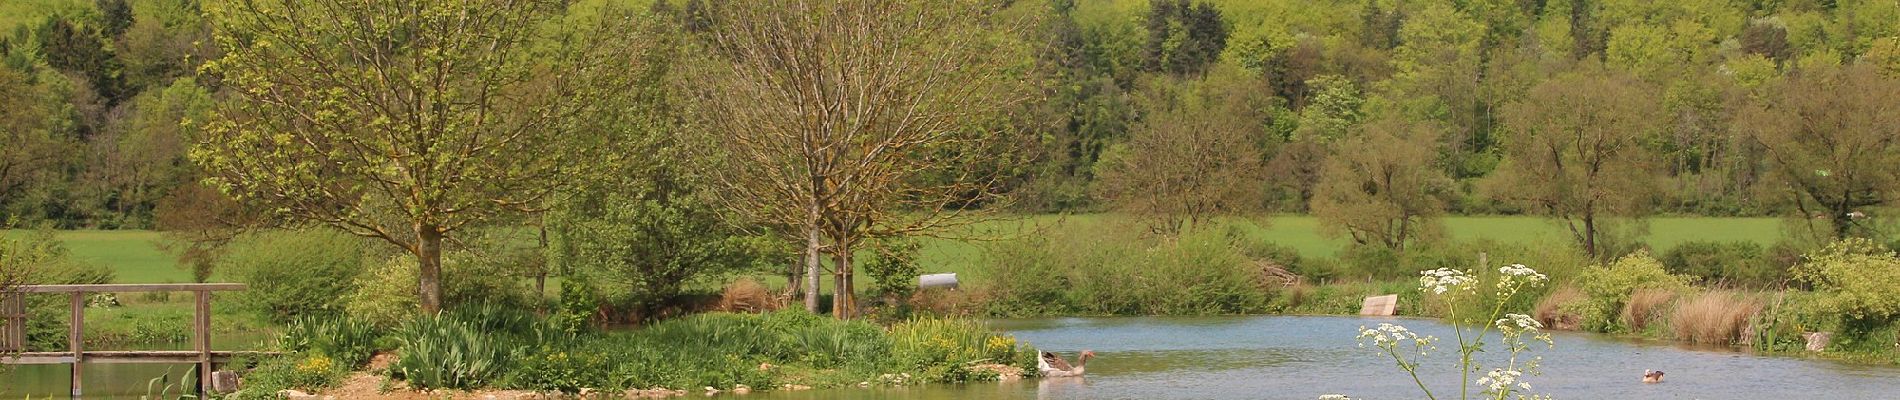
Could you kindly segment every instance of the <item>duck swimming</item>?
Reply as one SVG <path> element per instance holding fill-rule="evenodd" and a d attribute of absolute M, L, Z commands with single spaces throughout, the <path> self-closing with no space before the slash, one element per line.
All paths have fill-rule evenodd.
<path fill-rule="evenodd" d="M 1094 352 L 1085 350 L 1079 356 L 1076 363 L 1072 366 L 1067 362 L 1051 352 L 1042 352 L 1038 361 L 1038 370 L 1046 377 L 1080 377 L 1084 375 L 1086 362 L 1095 356 Z"/>
<path fill-rule="evenodd" d="M 1646 369 L 1642 379 L 1642 383 L 1661 383 L 1664 375 L 1663 371 L 1655 370 L 1648 370 Z"/>

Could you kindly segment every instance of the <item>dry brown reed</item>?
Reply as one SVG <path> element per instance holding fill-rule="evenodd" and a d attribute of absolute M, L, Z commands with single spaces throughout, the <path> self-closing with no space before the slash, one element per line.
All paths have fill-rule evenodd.
<path fill-rule="evenodd" d="M 744 277 L 726 285 L 721 293 L 718 308 L 723 311 L 732 312 L 764 312 L 776 310 L 783 307 L 783 301 L 762 284 L 749 277 Z"/>
<path fill-rule="evenodd" d="M 1740 292 L 1724 290 L 1712 290 L 1686 299 L 1679 304 L 1674 313 L 1671 324 L 1677 339 L 1696 343 L 1726 345 L 1733 343 L 1743 335 L 1750 320 L 1763 309 L 1764 303 L 1759 297 Z"/>
<path fill-rule="evenodd" d="M 1564 306 L 1585 300 L 1585 297 L 1581 291 L 1571 286 L 1563 286 L 1554 290 L 1534 306 L 1533 315 L 1538 321 L 1550 329 L 1563 330 L 1578 330 L 1582 317 L 1575 312 L 1565 311 Z"/>
<path fill-rule="evenodd" d="M 1634 292 L 1621 310 L 1620 319 L 1624 326 L 1633 332 L 1645 330 L 1652 323 L 1659 320 L 1666 315 L 1666 307 L 1678 296 L 1674 291 L 1662 289 L 1641 289 Z"/>

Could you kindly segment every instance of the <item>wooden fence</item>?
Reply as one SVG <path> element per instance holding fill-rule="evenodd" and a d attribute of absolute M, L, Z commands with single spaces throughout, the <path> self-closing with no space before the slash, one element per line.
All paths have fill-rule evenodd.
<path fill-rule="evenodd" d="M 236 283 L 195 283 L 191 284 L 110 284 L 88 285 L 25 285 L 13 287 L 0 295 L 0 315 L 5 317 L 5 325 L 0 331 L 0 364 L 71 364 L 71 397 L 81 397 L 82 364 L 153 363 L 195 364 L 199 394 L 212 387 L 214 367 L 241 355 L 260 355 L 272 353 L 241 351 L 212 351 L 210 345 L 211 317 L 210 300 L 212 291 L 244 291 L 245 285 Z M 193 333 L 190 340 L 193 351 L 88 351 L 84 349 L 83 330 L 88 293 L 150 292 L 175 292 L 179 291 L 194 292 L 195 308 L 192 324 Z M 28 294 L 64 294 L 70 298 L 70 319 L 67 350 L 56 352 L 26 352 L 25 326 L 28 313 L 25 299 Z"/>

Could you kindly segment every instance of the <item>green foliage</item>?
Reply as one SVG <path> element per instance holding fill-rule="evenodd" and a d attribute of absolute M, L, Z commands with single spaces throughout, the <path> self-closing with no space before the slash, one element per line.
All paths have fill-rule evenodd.
<path fill-rule="evenodd" d="M 373 325 L 352 316 L 303 317 L 286 327 L 280 343 L 285 350 L 316 356 L 326 356 L 342 370 L 352 370 L 367 363 L 378 349 L 375 343 L 382 333 Z"/>
<path fill-rule="evenodd" d="M 1884 321 L 1900 314 L 1900 299 L 1893 295 L 1900 292 L 1900 257 L 1880 244 L 1867 239 L 1851 238 L 1836 242 L 1806 256 L 1806 262 L 1796 266 L 1793 271 L 1796 278 L 1813 285 L 1821 297 L 1816 301 L 1822 308 L 1842 313 L 1847 321 Z"/>
<path fill-rule="evenodd" d="M 512 307 L 524 307 L 530 304 L 531 295 L 522 276 L 517 275 L 515 266 L 508 263 L 509 257 L 480 253 L 476 250 L 459 250 L 444 256 L 442 294 L 444 305 L 450 307 L 491 304 Z M 416 291 L 418 265 L 413 256 L 402 254 L 391 257 L 381 264 L 365 270 L 355 278 L 355 290 L 346 297 L 344 307 L 353 317 L 376 326 L 388 328 L 407 320 L 414 315 L 418 307 Z"/>
<path fill-rule="evenodd" d="M 1783 282 L 1788 276 L 1787 270 L 1768 258 L 1762 245 L 1750 242 L 1727 242 L 1693 241 L 1680 244 L 1665 253 L 1661 260 L 1671 273 L 1696 277 L 1706 283 L 1755 287 L 1770 287 Z"/>
<path fill-rule="evenodd" d="M 320 354 L 308 353 L 295 353 L 284 356 L 268 358 L 258 363 L 256 367 L 246 374 L 242 390 L 229 396 L 238 399 L 273 399 L 278 398 L 277 392 L 284 389 L 293 389 L 310 392 L 329 387 L 340 382 L 349 370 L 329 357 Z"/>
<path fill-rule="evenodd" d="M 740 233 L 722 221 L 714 208 L 679 188 L 661 187 L 648 192 L 602 193 L 579 197 L 558 211 L 550 231 L 556 237 L 552 245 L 553 259 L 565 272 L 569 281 L 582 281 L 609 304 L 644 311 L 657 308 L 671 301 L 690 285 L 713 280 L 755 267 L 758 262 L 756 239 Z"/>
<path fill-rule="evenodd" d="M 905 239 L 885 239 L 875 244 L 871 258 L 861 260 L 859 266 L 873 281 L 872 292 L 874 296 L 882 298 L 887 302 L 901 301 L 908 298 L 917 288 L 917 279 L 922 272 L 922 267 L 917 260 L 922 245 L 915 240 Z"/>
<path fill-rule="evenodd" d="M 1636 291 L 1646 289 L 1673 291 L 1679 294 L 1690 291 L 1691 277 L 1670 274 L 1663 265 L 1645 252 L 1639 251 L 1608 264 L 1587 267 L 1575 282 L 1587 297 L 1584 301 L 1573 306 L 1571 310 L 1582 317 L 1582 329 L 1601 332 L 1622 332 L 1628 328 L 1616 317 Z"/>
<path fill-rule="evenodd" d="M 519 337 L 504 331 L 483 329 L 496 324 L 482 316 L 469 313 L 452 312 L 418 317 L 409 321 L 394 331 L 392 335 L 400 346 L 401 356 L 389 368 L 392 377 L 405 380 L 413 387 L 421 389 L 445 388 L 450 389 L 468 389 L 485 387 L 501 379 L 512 362 L 513 351 L 523 343 Z"/>
<path fill-rule="evenodd" d="M 1196 315 L 1258 312 L 1267 304 L 1260 268 L 1239 250 L 1239 241 L 1218 229 L 1199 231 L 1177 238 L 1144 237 L 1125 226 L 1113 229 L 1053 233 L 1001 243 L 991 248 L 977 274 L 990 297 L 986 312 L 995 315 Z"/>
<path fill-rule="evenodd" d="M 106 267 L 73 261 L 63 244 L 55 239 L 52 232 L 43 230 L 23 239 L 0 237 L 0 289 L 16 284 L 97 284 L 110 283 L 114 272 Z M 68 299 L 57 296 L 27 296 L 29 318 L 26 328 L 27 346 L 30 351 L 64 349 L 67 341 L 65 324 L 62 320 L 68 309 Z"/>
<path fill-rule="evenodd" d="M 287 322 L 301 316 L 331 314 L 344 312 L 346 296 L 356 291 L 355 279 L 364 269 L 364 244 L 362 240 L 345 233 L 324 229 L 266 231 L 247 235 L 235 241 L 217 269 L 228 273 L 238 281 L 247 284 L 247 290 L 232 294 L 237 306 L 266 316 L 274 321 Z"/>

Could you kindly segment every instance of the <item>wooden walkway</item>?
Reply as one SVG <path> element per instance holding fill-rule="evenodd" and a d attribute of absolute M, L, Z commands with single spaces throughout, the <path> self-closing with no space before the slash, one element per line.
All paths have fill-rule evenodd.
<path fill-rule="evenodd" d="M 237 356 L 274 354 L 265 352 L 211 351 L 210 346 L 211 291 L 244 291 L 244 285 L 236 283 L 198 283 L 194 284 L 112 284 L 90 285 L 25 285 L 11 288 L 0 296 L 0 317 L 5 317 L 5 326 L 0 328 L 0 364 L 71 364 L 71 396 L 76 398 L 82 395 L 82 364 L 153 363 L 172 363 L 195 364 L 198 378 L 197 387 L 200 394 L 212 386 L 212 374 L 217 364 L 227 363 Z M 195 293 L 195 309 L 192 324 L 193 334 L 190 341 L 194 350 L 176 351 L 86 351 L 83 347 L 83 330 L 87 296 L 91 293 L 150 292 L 170 292 L 186 291 Z M 70 325 L 68 331 L 68 350 L 57 352 L 19 352 L 25 348 L 25 323 L 28 316 L 25 299 L 27 294 L 66 294 L 70 300 Z"/>

